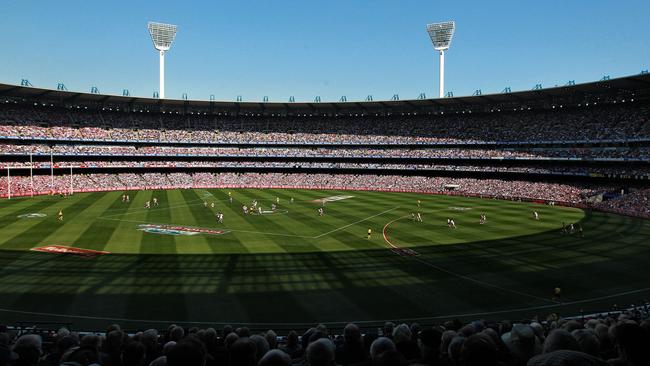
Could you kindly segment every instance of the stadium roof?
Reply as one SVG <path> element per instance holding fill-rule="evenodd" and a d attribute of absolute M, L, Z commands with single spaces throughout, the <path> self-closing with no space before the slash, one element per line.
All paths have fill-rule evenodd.
<path fill-rule="evenodd" d="M 18 98 L 31 102 L 54 103 L 58 105 L 126 106 L 135 106 L 139 109 L 190 110 L 220 111 L 238 113 L 333 113 L 337 112 L 351 113 L 443 111 L 475 108 L 480 109 L 487 106 L 510 105 L 519 105 L 549 103 L 558 104 L 569 101 L 580 102 L 606 95 L 629 95 L 641 99 L 650 98 L 650 74 L 646 73 L 631 76 L 580 84 L 517 92 L 488 94 L 460 97 L 425 99 L 379 101 L 323 102 L 245 102 L 147 98 L 143 97 L 100 94 L 55 90 L 6 84 L 0 84 L 0 98 Z"/>

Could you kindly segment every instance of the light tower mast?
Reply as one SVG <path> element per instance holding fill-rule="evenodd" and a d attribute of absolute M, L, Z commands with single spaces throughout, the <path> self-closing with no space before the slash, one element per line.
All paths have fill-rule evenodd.
<path fill-rule="evenodd" d="M 153 22 L 148 22 L 147 26 L 154 45 L 155 49 L 159 51 L 160 67 L 160 71 L 159 80 L 160 84 L 159 93 L 159 98 L 164 99 L 165 95 L 164 66 L 164 58 L 165 52 L 169 50 L 176 34 L 177 26 L 175 25 Z"/>
<path fill-rule="evenodd" d="M 455 21 L 448 21 L 446 22 L 428 24 L 426 28 L 433 44 L 435 50 L 439 51 L 440 55 L 439 82 L 439 97 L 444 98 L 444 57 L 445 51 L 449 49 L 455 28 Z"/>

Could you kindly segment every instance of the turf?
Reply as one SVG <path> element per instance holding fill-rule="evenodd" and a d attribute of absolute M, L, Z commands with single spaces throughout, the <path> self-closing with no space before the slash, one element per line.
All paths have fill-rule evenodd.
<path fill-rule="evenodd" d="M 0 204 L 0 321 L 57 321 L 74 323 L 77 327 L 102 327 L 112 321 L 141 326 L 175 322 L 188 324 L 251 323 L 278 328 L 317 322 L 372 322 L 388 319 L 418 319 L 424 323 L 452 317 L 508 317 L 596 309 L 649 297 L 650 225 L 648 221 L 563 207 L 496 200 L 401 193 L 248 189 L 231 191 L 234 202 L 228 203 L 228 190 L 182 190 L 130 192 L 131 203 L 121 203 L 122 192 L 78 194 L 67 198 L 45 197 L 6 200 Z M 57 244 L 112 253 L 91 258 L 29 251 L 30 248 Z M 138 230 L 146 224 L 218 230 L 221 234 L 169 235 Z M 280 201 L 276 214 L 243 216 L 240 204 L 257 199 L 266 211 L 279 196 Z M 560 222 L 581 222 L 585 236 L 560 234 Z M 326 204 L 324 217 L 317 216 L 318 199 L 341 195 L 354 197 Z M 550 294 L 555 285 L 563 288 L 564 304 L 552 303 Z M 418 255 L 405 255 L 390 250 L 392 246 L 411 249 Z M 161 206 L 144 210 L 144 202 L 157 197 Z M 421 211 L 424 223 L 410 221 L 410 212 Z M 447 217 L 455 218 L 457 230 L 446 227 Z M 489 222 L 478 225 L 479 213 L 486 213 Z M 214 213 L 224 212 L 224 224 L 218 224 Z M 47 214 L 39 218 L 18 218 L 29 213 Z M 62 223 L 55 216 L 60 209 L 65 214 Z M 539 211 L 541 220 L 533 220 L 532 211 Z M 369 227 L 374 231 L 370 239 L 365 238 Z M 205 208 L 204 201 L 216 206 Z"/>

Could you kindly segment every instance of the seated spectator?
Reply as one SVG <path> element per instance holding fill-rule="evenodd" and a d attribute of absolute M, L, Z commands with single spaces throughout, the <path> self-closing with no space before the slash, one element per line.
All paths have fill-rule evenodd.
<path fill-rule="evenodd" d="M 122 361 L 124 366 L 139 366 L 143 364 L 145 359 L 145 349 L 144 345 L 140 342 L 130 339 L 125 345 L 122 354 Z"/>
<path fill-rule="evenodd" d="M 241 338 L 234 342 L 230 348 L 230 359 L 229 366 L 255 366 L 257 362 L 257 347 L 255 343 L 245 336 L 244 338 Z M 172 366 L 171 364 L 168 365 Z"/>
<path fill-rule="evenodd" d="M 545 341 L 543 347 L 543 353 L 548 353 L 560 350 L 564 350 L 581 351 L 580 346 L 578 342 L 567 330 L 561 329 L 555 329 L 550 332 Z"/>
<path fill-rule="evenodd" d="M 517 323 L 512 326 L 511 331 L 502 335 L 502 340 L 510 351 L 513 357 L 513 365 L 526 365 L 529 359 L 538 354 L 541 353 L 541 345 L 539 341 L 535 336 L 533 328 L 525 324 Z"/>
<path fill-rule="evenodd" d="M 390 338 L 384 337 L 379 337 L 371 344 L 370 351 L 370 358 L 374 361 L 381 354 L 387 351 L 397 350 L 394 343 Z"/>
<path fill-rule="evenodd" d="M 290 331 L 286 338 L 286 342 L 284 345 L 280 346 L 280 350 L 288 354 L 292 359 L 296 359 L 302 357 L 303 351 L 302 347 L 299 341 L 299 337 L 295 331 Z"/>
<path fill-rule="evenodd" d="M 42 339 L 40 335 L 28 334 L 19 337 L 14 346 L 12 351 L 19 357 L 14 361 L 13 365 L 18 366 L 27 366 L 38 365 L 40 357 L 42 353 Z"/>
<path fill-rule="evenodd" d="M 339 365 L 346 366 L 352 364 L 357 364 L 367 360 L 366 352 L 364 348 L 361 333 L 357 325 L 351 323 L 346 325 L 343 331 L 343 343 L 338 346 L 336 350 L 336 361 Z"/>
<path fill-rule="evenodd" d="M 167 356 L 176 344 L 176 342 L 172 341 L 168 341 L 163 347 L 162 355 L 152 361 L 149 366 L 166 366 L 167 364 Z"/>
<path fill-rule="evenodd" d="M 420 351 L 420 358 L 417 360 L 416 365 L 438 366 L 440 363 L 440 349 L 442 337 L 442 331 L 437 327 L 425 329 L 420 332 L 418 339 L 418 344 Z"/>
<path fill-rule="evenodd" d="M 274 349 L 266 353 L 259 361 L 258 366 L 291 366 L 292 364 L 291 359 L 288 354 L 282 351 Z"/>
<path fill-rule="evenodd" d="M 249 339 L 255 344 L 256 348 L 256 364 L 259 360 L 259 359 L 269 351 L 269 345 L 265 338 L 263 336 L 259 335 L 255 334 L 257 335 L 252 335 Z"/>
<path fill-rule="evenodd" d="M 609 364 L 615 366 L 645 366 L 650 365 L 650 336 L 647 331 L 636 323 L 625 323 L 614 326 L 614 340 L 618 354 L 618 358 L 607 361 Z"/>
<path fill-rule="evenodd" d="M 406 360 L 416 360 L 420 356 L 419 352 L 420 353 L 416 343 L 411 339 L 413 339 L 411 331 L 409 327 L 405 324 L 400 324 L 394 329 L 393 336 L 393 340 L 395 344 L 397 351 L 401 353 Z"/>
<path fill-rule="evenodd" d="M 180 341 L 171 348 L 167 354 L 166 360 L 168 366 L 204 366 L 206 361 L 206 354 L 204 346 L 197 338 L 189 337 Z M 255 352 L 251 352 L 253 358 L 255 356 Z"/>
<path fill-rule="evenodd" d="M 98 365 L 99 359 L 99 353 L 97 348 L 88 346 L 83 346 L 79 347 L 74 347 L 68 350 L 63 356 L 61 360 L 61 365 L 80 366 Z"/>
<path fill-rule="evenodd" d="M 400 352 L 396 350 L 388 350 L 378 355 L 373 362 L 373 366 L 402 366 L 407 364 L 408 362 Z"/>
<path fill-rule="evenodd" d="M 466 339 L 463 343 L 460 357 L 461 365 L 466 366 L 497 366 L 497 355 L 496 348 L 490 337 L 484 334 L 474 334 Z"/>
<path fill-rule="evenodd" d="M 572 365 L 581 366 L 607 366 L 607 363 L 591 355 L 581 352 L 569 350 L 559 350 L 548 353 L 541 354 L 534 357 L 529 360 L 527 366 L 574 366 Z"/>
<path fill-rule="evenodd" d="M 309 344 L 306 351 L 306 358 L 308 366 L 331 366 L 336 365 L 335 360 L 335 346 L 329 339 L 321 338 Z"/>
<path fill-rule="evenodd" d="M 596 357 L 600 357 L 600 343 L 595 333 L 592 329 L 576 329 L 571 334 L 577 341 L 579 345 L 582 352 L 589 354 Z"/>
<path fill-rule="evenodd" d="M 264 336 L 266 340 L 269 345 L 269 349 L 276 349 L 277 347 L 277 334 L 272 330 L 268 330 L 265 334 Z"/>

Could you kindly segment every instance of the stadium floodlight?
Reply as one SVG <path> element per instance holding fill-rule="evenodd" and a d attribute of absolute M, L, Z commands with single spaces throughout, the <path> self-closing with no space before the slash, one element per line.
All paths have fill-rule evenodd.
<path fill-rule="evenodd" d="M 455 29 L 455 21 L 448 21 L 446 22 L 428 24 L 426 27 L 432 42 L 435 50 L 439 51 L 440 55 L 439 80 L 439 97 L 444 98 L 444 52 L 449 49 Z"/>
<path fill-rule="evenodd" d="M 154 45 L 155 49 L 159 51 L 160 65 L 160 74 L 159 78 L 160 82 L 159 98 L 163 99 L 165 98 L 164 85 L 164 58 L 165 52 L 169 50 L 176 34 L 177 26 L 175 25 L 153 22 L 148 22 L 147 26 Z"/>

